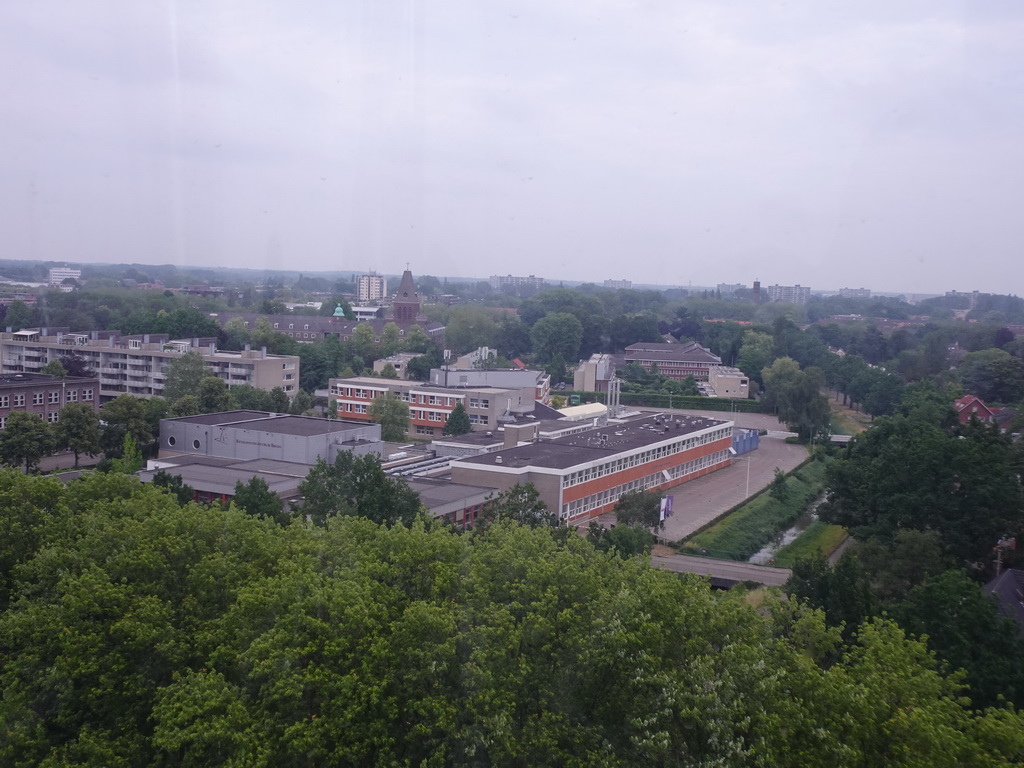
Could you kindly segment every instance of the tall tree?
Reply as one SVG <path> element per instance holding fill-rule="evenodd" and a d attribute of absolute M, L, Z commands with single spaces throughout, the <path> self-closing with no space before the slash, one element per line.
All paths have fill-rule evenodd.
<path fill-rule="evenodd" d="M 402 479 L 389 477 L 384 473 L 378 458 L 372 454 L 356 457 L 349 451 L 340 451 L 332 465 L 319 458 L 299 487 L 304 500 L 300 512 L 317 525 L 326 525 L 328 520 L 337 516 L 359 516 L 367 518 L 378 524 L 410 524 L 419 512 L 420 507 L 419 498 Z"/>
<path fill-rule="evenodd" d="M 69 403 L 61 409 L 58 420 L 54 428 L 54 437 L 58 448 L 73 451 L 75 458 L 74 467 L 79 467 L 80 454 L 85 454 L 91 457 L 100 452 L 100 432 L 98 416 L 89 403 Z"/>
<path fill-rule="evenodd" d="M 172 404 L 181 397 L 189 394 L 198 395 L 202 380 L 210 374 L 201 355 L 198 351 L 189 351 L 168 363 L 163 395 Z"/>
<path fill-rule="evenodd" d="M 205 413 L 212 413 L 233 410 L 235 406 L 231 393 L 223 380 L 216 376 L 205 376 L 200 382 L 198 390 L 198 396 L 200 412 Z"/>
<path fill-rule="evenodd" d="M 542 362 L 549 362 L 558 356 L 567 361 L 578 361 L 583 337 L 583 326 L 575 315 L 565 312 L 558 312 L 543 316 L 531 328 L 531 339 L 534 352 Z"/>
<path fill-rule="evenodd" d="M 540 527 L 557 527 L 558 518 L 541 498 L 539 492 L 532 483 L 518 483 L 501 493 L 489 504 L 488 513 L 497 520 L 510 520 L 533 528 Z"/>
<path fill-rule="evenodd" d="M 266 481 L 258 476 L 253 476 L 247 484 L 237 480 L 235 487 L 233 502 L 248 514 L 257 517 L 262 516 L 284 526 L 290 519 L 289 515 L 285 512 L 283 503 L 280 497 L 270 489 Z"/>
<path fill-rule="evenodd" d="M 381 435 L 383 440 L 393 442 L 399 442 L 405 439 L 409 426 L 409 407 L 394 392 L 389 392 L 374 399 L 370 409 L 370 417 L 372 421 L 381 425 Z"/>
<path fill-rule="evenodd" d="M 458 402 L 449 415 L 446 421 L 442 434 L 446 436 L 456 436 L 469 433 L 472 429 L 472 425 L 470 421 L 469 416 L 462 402 Z"/>
<path fill-rule="evenodd" d="M 100 445 L 107 459 L 120 457 L 125 435 L 131 433 L 139 447 L 147 448 L 153 440 L 153 433 L 147 418 L 147 411 L 142 401 L 128 394 L 123 394 L 102 406 L 100 414 L 101 426 Z"/>
<path fill-rule="evenodd" d="M 55 359 L 48 362 L 40 371 L 42 374 L 54 376 L 58 378 L 64 378 L 68 375 L 66 369 L 59 359 Z"/>
<path fill-rule="evenodd" d="M 9 466 L 18 466 L 23 464 L 25 472 L 28 473 L 35 469 L 42 458 L 51 454 L 55 447 L 53 434 L 49 424 L 38 416 L 24 411 L 12 411 L 7 416 L 6 425 L 0 432 L 0 461 Z"/>
<path fill-rule="evenodd" d="M 660 512 L 661 494 L 656 492 L 642 490 L 625 493 L 619 499 L 614 508 L 617 522 L 626 525 L 638 525 L 648 529 L 660 528 L 664 527 Z"/>

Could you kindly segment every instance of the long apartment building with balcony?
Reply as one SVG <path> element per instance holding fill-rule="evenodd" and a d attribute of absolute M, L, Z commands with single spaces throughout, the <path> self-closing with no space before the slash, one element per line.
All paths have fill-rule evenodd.
<path fill-rule="evenodd" d="M 37 373 L 50 361 L 74 354 L 83 360 L 98 378 L 100 399 L 106 401 L 126 393 L 143 398 L 162 395 L 168 365 L 187 352 L 194 351 L 201 355 L 210 374 L 224 380 L 228 387 L 246 385 L 265 390 L 281 387 L 291 396 L 297 391 L 299 379 L 299 357 L 267 354 L 265 348 L 235 352 L 217 350 L 214 339 L 193 339 L 173 340 L 162 334 L 122 335 L 119 331 L 70 332 L 66 329 L 36 328 L 0 334 L 0 374 Z"/>
<path fill-rule="evenodd" d="M 373 402 L 377 398 L 391 392 L 408 405 L 410 414 L 408 435 L 422 437 L 440 437 L 448 417 L 460 402 L 465 408 L 475 431 L 488 431 L 497 429 L 502 423 L 533 412 L 536 401 L 536 385 L 533 381 L 527 385 L 514 387 L 474 386 L 441 386 L 416 382 L 368 377 L 330 378 L 329 399 L 336 403 L 339 418 L 369 421 Z M 451 371 L 453 385 L 457 372 Z"/>

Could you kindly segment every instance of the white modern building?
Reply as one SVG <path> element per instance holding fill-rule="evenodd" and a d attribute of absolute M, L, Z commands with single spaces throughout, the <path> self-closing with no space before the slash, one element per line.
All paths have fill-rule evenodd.
<path fill-rule="evenodd" d="M 81 280 L 81 270 L 65 267 L 55 267 L 49 269 L 49 275 L 48 284 L 52 287 L 57 287 L 64 292 L 71 292 L 74 287 L 62 285 L 65 279 Z"/>

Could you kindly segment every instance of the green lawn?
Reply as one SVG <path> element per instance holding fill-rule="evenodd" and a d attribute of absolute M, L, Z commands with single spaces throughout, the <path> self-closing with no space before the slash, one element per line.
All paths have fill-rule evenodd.
<path fill-rule="evenodd" d="M 795 540 L 778 551 L 775 556 L 775 565 L 779 567 L 791 568 L 798 559 L 808 557 L 819 551 L 827 558 L 837 549 L 848 536 L 846 529 L 841 526 L 828 524 L 821 521 L 815 521 Z"/>
<path fill-rule="evenodd" d="M 824 483 L 825 462 L 815 460 L 810 462 L 786 478 L 787 495 L 784 502 L 773 498 L 766 490 L 712 526 L 685 541 L 680 549 L 683 553 L 708 555 L 721 558 L 745 561 L 772 540 L 776 534 L 792 525 L 796 520 L 820 494 Z"/>

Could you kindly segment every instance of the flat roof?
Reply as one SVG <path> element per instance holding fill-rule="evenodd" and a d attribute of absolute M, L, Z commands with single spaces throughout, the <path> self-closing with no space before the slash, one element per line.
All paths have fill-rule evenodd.
<path fill-rule="evenodd" d="M 185 422 L 208 425 L 224 425 L 237 422 L 270 417 L 277 415 L 275 413 L 250 410 L 236 410 L 232 411 L 219 412 L 167 419 L 169 421 Z"/>
<path fill-rule="evenodd" d="M 419 495 L 422 503 L 429 509 L 434 509 L 449 504 L 467 502 L 478 503 L 488 496 L 497 495 L 496 491 L 492 488 L 456 483 L 446 480 L 422 478 L 403 478 L 410 488 Z"/>
<path fill-rule="evenodd" d="M 197 490 L 233 496 L 237 482 L 247 483 L 255 476 L 259 475 L 266 481 L 270 490 L 279 495 L 286 496 L 295 495 L 302 478 L 258 473 L 250 469 L 241 469 L 231 466 L 210 466 L 203 464 L 184 464 L 163 469 L 169 474 L 181 477 L 184 482 Z M 150 479 L 158 470 L 147 470 L 140 474 L 143 478 Z"/>
<path fill-rule="evenodd" d="M 491 453 L 454 460 L 468 464 L 495 466 L 497 457 L 501 457 L 501 466 L 516 468 L 536 467 L 563 469 L 595 461 L 676 437 L 732 423 L 728 421 L 691 416 L 665 417 L 650 416 L 634 420 L 591 429 L 549 440 L 543 440 Z"/>

